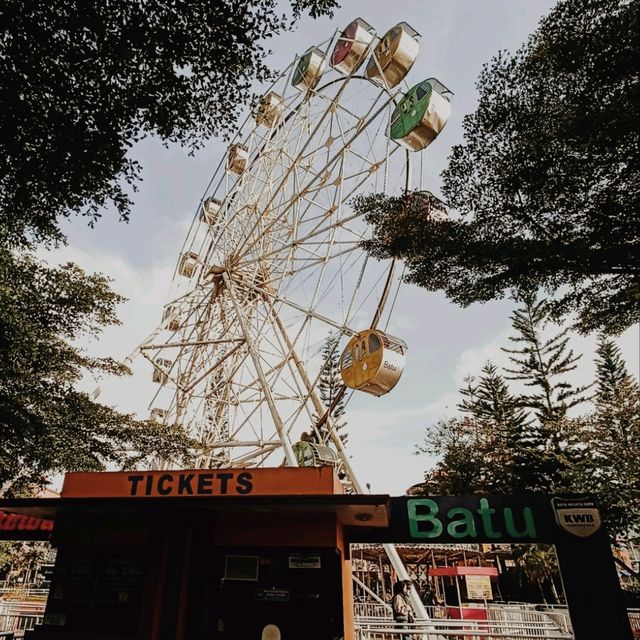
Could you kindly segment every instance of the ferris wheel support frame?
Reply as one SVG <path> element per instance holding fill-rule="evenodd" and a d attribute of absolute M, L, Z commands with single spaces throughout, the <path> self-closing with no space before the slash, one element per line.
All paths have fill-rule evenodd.
<path fill-rule="evenodd" d="M 262 386 L 266 401 L 280 439 L 289 466 L 298 466 L 296 457 L 285 429 L 284 424 L 280 416 L 272 396 L 271 390 L 261 365 L 259 356 L 256 351 L 250 332 L 235 295 L 233 283 L 227 273 L 223 271 L 222 276 L 228 289 L 229 295 L 236 313 L 237 318 L 243 332 L 248 350 L 251 356 L 258 377 Z"/>

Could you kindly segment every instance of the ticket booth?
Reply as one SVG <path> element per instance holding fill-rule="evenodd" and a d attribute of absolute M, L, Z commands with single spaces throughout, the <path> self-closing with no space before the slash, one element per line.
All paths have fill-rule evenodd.
<path fill-rule="evenodd" d="M 260 640 L 267 629 L 278 631 L 282 639 L 328 640 L 353 638 L 351 570 L 344 528 L 389 526 L 388 496 L 345 495 L 332 467 L 313 468 L 241 469 L 67 474 L 60 498 L 5 501 L 1 505 L 12 513 L 55 520 L 52 542 L 58 550 L 43 626 L 26 638 L 53 640 L 174 640 L 179 639 Z"/>

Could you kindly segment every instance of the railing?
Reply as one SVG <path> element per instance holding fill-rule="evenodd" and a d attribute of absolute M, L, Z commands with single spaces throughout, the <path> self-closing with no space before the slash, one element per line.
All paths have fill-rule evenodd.
<path fill-rule="evenodd" d="M 45 601 L 0 600 L 0 631 L 24 631 L 34 629 L 36 624 L 41 624 L 44 615 Z"/>
<path fill-rule="evenodd" d="M 354 602 L 354 616 L 357 618 L 374 618 L 380 620 L 393 619 L 392 607 L 387 604 L 376 602 Z"/>
<path fill-rule="evenodd" d="M 4 599 L 17 600 L 46 600 L 46 599 L 50 590 L 41 588 L 23 587 L 18 586 L 14 587 L 0 587 L 0 602 Z"/>
<path fill-rule="evenodd" d="M 634 640 L 640 640 L 640 609 L 629 609 L 628 614 Z"/>
<path fill-rule="evenodd" d="M 356 620 L 356 640 L 400 640 L 406 638 L 425 640 L 439 640 L 452 638 L 456 640 L 487 640 L 491 639 L 514 640 L 538 640 L 542 638 L 549 640 L 573 640 L 573 636 L 560 629 L 551 621 L 508 622 L 491 620 L 468 620 L 436 619 L 411 623 L 396 623 L 386 620 L 360 618 Z"/>
<path fill-rule="evenodd" d="M 571 637 L 573 633 L 567 607 L 545 607 L 541 611 L 538 606 L 534 607 L 524 607 L 520 605 L 496 605 L 488 604 L 487 609 L 488 619 L 492 620 L 510 622 L 546 622 L 551 621 L 561 630 Z"/>

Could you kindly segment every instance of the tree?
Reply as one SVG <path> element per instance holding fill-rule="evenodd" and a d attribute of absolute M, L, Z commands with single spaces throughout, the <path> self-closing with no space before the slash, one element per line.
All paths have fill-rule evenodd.
<path fill-rule="evenodd" d="M 440 421 L 429 429 L 424 444 L 418 447 L 417 452 L 440 456 L 441 460 L 432 471 L 428 471 L 425 477 L 429 492 L 447 495 L 484 492 L 513 493 L 518 491 L 522 482 L 521 457 L 526 458 L 526 452 L 520 451 L 527 446 L 522 437 L 530 420 L 517 398 L 511 394 L 503 377 L 499 374 L 496 366 L 489 361 L 483 368 L 479 379 L 469 376 L 465 379 L 465 386 L 459 390 L 462 398 L 458 406 L 463 416 Z"/>
<path fill-rule="evenodd" d="M 127 467 L 156 456 L 177 460 L 187 458 L 194 444 L 179 427 L 135 420 L 93 400 L 74 386 L 84 371 L 122 374 L 125 368 L 108 358 L 92 358 L 71 344 L 82 335 L 97 335 L 102 328 L 117 323 L 114 309 L 121 298 L 110 290 L 107 279 L 100 275 L 88 275 L 71 263 L 56 270 L 49 268 L 28 255 L 17 257 L 5 249 L 0 249 L 0 409 L 0 494 L 16 495 L 31 487 L 43 485 L 50 474 L 65 471 L 102 469 L 109 463 Z"/>
<path fill-rule="evenodd" d="M 568 348 L 569 339 L 567 327 L 546 338 L 543 333 L 550 321 L 551 311 L 548 301 L 527 297 L 520 308 L 516 309 L 511 317 L 514 334 L 509 339 L 517 348 L 512 349 L 504 348 L 514 368 L 506 370 L 510 379 L 520 381 L 533 392 L 521 395 L 521 402 L 532 411 L 536 419 L 530 423 L 525 437 L 531 457 L 525 465 L 530 481 L 529 490 L 560 491 L 568 489 L 562 481 L 567 468 L 577 463 L 582 455 L 583 423 L 568 417 L 568 410 L 585 402 L 590 385 L 575 388 L 567 377 L 575 370 L 581 357 Z"/>
<path fill-rule="evenodd" d="M 374 237 L 365 246 L 375 256 L 404 258 L 409 281 L 433 291 L 443 290 L 451 300 L 464 306 L 503 297 L 509 292 L 532 293 L 541 289 L 554 297 L 548 308 L 555 320 L 577 312 L 577 328 L 584 333 L 597 329 L 616 334 L 636 322 L 640 314 L 640 140 L 640 84 L 638 76 L 640 14 L 637 0 L 561 0 L 516 54 L 501 52 L 483 69 L 478 80 L 479 100 L 477 110 L 463 119 L 464 143 L 454 147 L 443 175 L 443 194 L 459 217 L 426 219 L 422 210 L 408 199 L 373 196 L 356 201 L 356 209 L 366 214 L 375 227 Z"/>
<path fill-rule="evenodd" d="M 281 14 L 275 0 L 134 2 L 122 0 L 107 3 L 6 1 L 0 13 L 3 37 L 0 52 L 0 223 L 0 490 L 14 495 L 56 471 L 100 469 L 106 464 L 132 465 L 154 456 L 179 460 L 194 445 L 179 427 L 135 420 L 97 402 L 73 387 L 83 371 L 121 373 L 125 370 L 110 359 L 92 359 L 71 345 L 82 332 L 93 334 L 115 321 L 114 309 L 119 299 L 102 276 L 88 275 L 72 264 L 55 270 L 35 261 L 29 253 L 37 243 L 65 241 L 58 225 L 60 218 L 83 212 L 94 220 L 105 206 L 112 205 L 126 220 L 140 169 L 127 150 L 149 135 L 196 150 L 210 135 L 229 133 L 240 110 L 251 100 L 250 83 L 270 78 L 263 41 L 291 27 L 305 10 L 314 17 L 331 12 L 335 0 L 290 0 L 290 17 Z"/>
<path fill-rule="evenodd" d="M 541 335 L 550 319 L 546 302 L 530 298 L 511 315 L 514 334 L 510 338 L 516 349 L 506 349 L 514 368 L 505 370 L 508 375 L 506 381 L 491 362 L 485 365 L 478 380 L 469 376 L 460 392 L 462 399 L 458 406 L 463 416 L 441 421 L 428 431 L 425 443 L 417 451 L 442 457 L 435 469 L 427 472 L 425 479 L 430 489 L 445 493 L 489 492 L 520 493 L 530 491 L 556 491 L 573 490 L 569 471 L 584 459 L 588 430 L 583 420 L 569 417 L 567 411 L 585 401 L 588 387 L 574 388 L 566 378 L 576 367 L 579 359 L 568 346 L 567 329 L 547 338 Z M 517 380 L 533 391 L 515 394 L 508 387 L 507 380 Z"/>
<path fill-rule="evenodd" d="M 0 122 L 0 223 L 3 242 L 24 242 L 30 233 L 41 239 L 61 236 L 57 223 L 58 218 L 81 212 L 97 218 L 103 206 L 110 204 L 126 219 L 131 205 L 128 189 L 134 187 L 141 167 L 127 155 L 130 147 L 143 138 L 154 134 L 167 143 L 179 143 L 194 151 L 211 136 L 231 131 L 242 108 L 251 100 L 251 82 L 267 80 L 272 74 L 264 62 L 267 52 L 261 43 L 291 27 L 304 10 L 315 16 L 331 13 L 336 0 L 290 0 L 292 16 L 281 15 L 275 0 L 181 0 L 136 2 L 129 0 L 92 3 L 70 0 L 62 2 L 6 0 L 0 13 L 0 30 L 4 33 L 0 50 L 0 100 L 3 105 Z"/>
<path fill-rule="evenodd" d="M 342 389 L 344 385 L 340 374 L 339 355 L 338 347 L 340 339 L 340 334 L 329 334 L 323 346 L 321 354 L 324 365 L 318 383 L 318 391 L 322 402 L 327 411 L 331 408 L 329 419 L 331 426 L 339 436 L 343 444 L 347 443 L 348 434 L 343 431 L 345 426 L 344 415 L 345 404 Z M 328 423 L 325 419 L 318 429 L 321 441 L 325 443 L 329 441 Z"/>
<path fill-rule="evenodd" d="M 601 337 L 598 344 L 596 362 L 597 379 L 594 411 L 583 418 L 589 436 L 589 443 L 583 461 L 567 471 L 567 481 L 581 491 L 594 494 L 598 497 L 605 522 L 613 536 L 627 536 L 637 526 L 640 519 L 640 412 L 640 389 L 636 380 L 629 375 L 619 349 L 612 341 Z"/>
<path fill-rule="evenodd" d="M 520 493 L 529 491 L 587 493 L 598 498 L 603 519 L 613 538 L 629 536 L 637 526 L 640 515 L 640 387 L 628 371 L 619 349 L 611 340 L 600 337 L 596 355 L 596 384 L 591 407 L 586 404 L 588 387 L 573 387 L 567 378 L 576 368 L 580 359 L 569 346 L 566 328 L 549 334 L 549 317 L 545 303 L 531 299 L 512 314 L 514 333 L 510 339 L 515 348 L 503 349 L 510 354 L 513 369 L 505 369 L 508 376 L 505 380 L 492 363 L 485 365 L 478 379 L 467 376 L 458 407 L 462 415 L 439 421 L 428 428 L 425 442 L 417 448 L 417 453 L 427 453 L 439 457 L 434 467 L 425 471 L 425 482 L 413 491 L 448 495 L 488 492 Z M 524 383 L 526 392 L 517 394 L 508 385 L 508 380 Z M 587 409 L 581 415 L 569 416 L 568 409 L 580 407 Z"/>
<path fill-rule="evenodd" d="M 559 566 L 555 549 L 552 545 L 530 544 L 528 545 L 522 545 L 512 546 L 516 566 L 521 573 L 521 576 L 537 586 L 543 601 L 546 605 L 546 598 L 544 588 L 546 581 L 550 584 L 555 603 L 559 603 L 559 599 L 554 579 L 559 577 Z"/>

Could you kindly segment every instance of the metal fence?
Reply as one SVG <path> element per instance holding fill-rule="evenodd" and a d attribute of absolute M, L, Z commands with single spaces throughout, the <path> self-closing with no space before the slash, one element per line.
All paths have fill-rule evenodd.
<path fill-rule="evenodd" d="M 0 599 L 0 631 L 12 631 L 17 632 L 21 631 L 32 630 L 37 624 L 41 624 L 43 619 L 46 600 L 36 601 L 10 600 Z"/>
<path fill-rule="evenodd" d="M 629 618 L 634 640 L 640 640 L 640 609 L 629 609 L 628 612 Z"/>
<path fill-rule="evenodd" d="M 549 619 L 531 620 L 527 622 L 484 620 L 466 620 L 444 619 L 415 622 L 411 624 L 397 623 L 387 620 L 361 618 L 356 620 L 356 640 L 487 640 L 491 639 L 514 640 L 538 640 L 542 638 L 549 640 L 572 640 L 573 636 L 560 629 Z"/>

